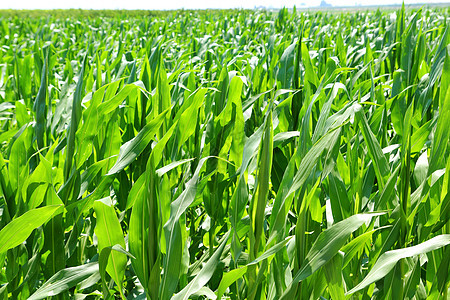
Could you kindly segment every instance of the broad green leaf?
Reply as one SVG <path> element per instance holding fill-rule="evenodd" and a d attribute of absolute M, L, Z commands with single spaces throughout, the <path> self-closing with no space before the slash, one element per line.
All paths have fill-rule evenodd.
<path fill-rule="evenodd" d="M 21 244 L 27 239 L 34 229 L 41 226 L 46 222 L 59 210 L 63 208 L 63 205 L 50 205 L 44 207 L 33 209 L 28 211 L 22 215 L 14 219 L 1 229 L 0 234 L 0 253 L 4 253 L 8 250 L 13 248 Z"/>
<path fill-rule="evenodd" d="M 435 237 L 429 240 L 418 245 L 401 249 L 394 250 L 388 251 L 384 253 L 380 256 L 375 264 L 372 268 L 367 276 L 359 284 L 345 294 L 350 295 L 379 280 L 388 274 L 399 260 L 403 258 L 411 257 L 417 255 L 426 253 L 443 247 L 450 244 L 450 235 L 444 234 Z"/>
<path fill-rule="evenodd" d="M 293 80 L 294 70 L 294 61 L 296 42 L 295 42 L 288 46 L 285 50 L 280 58 L 279 63 L 277 75 L 277 79 L 280 83 L 280 87 L 286 89 L 291 87 L 291 81 Z"/>
<path fill-rule="evenodd" d="M 199 173 L 204 163 L 210 157 L 206 157 L 200 160 L 193 176 L 186 184 L 186 188 L 175 201 L 172 202 L 170 206 L 170 218 L 164 226 L 164 230 L 166 242 L 166 251 L 167 255 L 164 266 L 164 272 L 161 283 L 161 299 L 170 299 L 175 291 L 179 278 L 181 267 L 180 263 L 182 255 L 182 241 L 181 230 L 179 221 L 181 216 L 195 199 L 199 177 Z"/>
<path fill-rule="evenodd" d="M 54 275 L 41 286 L 36 292 L 31 295 L 28 299 L 35 300 L 44 299 L 48 297 L 52 297 L 58 295 L 63 292 L 68 290 L 88 278 L 94 274 L 99 272 L 99 266 L 97 262 L 93 262 L 87 264 L 75 267 L 67 268 L 60 271 Z"/>
<path fill-rule="evenodd" d="M 79 74 L 79 78 L 77 84 L 72 103 L 72 109 L 71 113 L 70 124 L 67 134 L 66 157 L 64 168 L 64 177 L 66 181 L 68 180 L 72 171 L 72 163 L 76 149 L 76 133 L 78 129 L 80 120 L 82 116 L 82 107 L 81 103 L 84 92 L 83 87 L 85 73 L 87 62 L 87 53 L 83 60 L 82 67 Z"/>
<path fill-rule="evenodd" d="M 390 226 L 384 226 L 386 227 L 381 227 L 364 233 L 355 238 L 343 247 L 342 246 L 341 250 L 344 254 L 344 259 L 342 268 L 346 267 L 348 265 L 358 252 L 362 250 L 370 241 L 372 237 L 373 233 L 374 233 L 378 230 L 384 229 L 386 228 L 390 228 Z"/>
<path fill-rule="evenodd" d="M 343 266 L 343 256 L 344 256 L 342 252 L 338 252 L 335 256 L 324 265 L 325 276 L 327 280 L 327 288 L 331 296 L 331 299 L 345 299 L 345 292 L 343 284 L 343 278 L 342 274 Z"/>
<path fill-rule="evenodd" d="M 47 63 L 48 57 L 44 57 L 44 65 L 42 69 L 41 76 L 41 82 L 37 96 L 33 106 L 36 114 L 36 121 L 35 130 L 37 142 L 39 149 L 42 149 L 45 145 L 44 141 L 46 128 L 46 123 L 45 125 L 47 111 L 47 107 L 48 81 L 47 83 L 48 78 Z"/>
<path fill-rule="evenodd" d="M 221 255 L 228 240 L 229 236 L 229 231 L 224 237 L 222 242 L 209 259 L 198 274 L 190 282 L 185 288 L 178 293 L 173 296 L 172 299 L 177 300 L 181 299 L 186 300 L 193 294 L 200 290 L 210 279 L 220 260 Z"/>
<path fill-rule="evenodd" d="M 232 270 L 224 274 L 216 293 L 219 300 L 227 288 L 237 280 L 243 276 L 247 271 L 248 266 L 257 264 L 262 261 L 269 258 L 285 248 L 287 243 L 293 239 L 290 237 L 268 249 L 257 258 L 246 265 L 242 267 Z"/>
<path fill-rule="evenodd" d="M 109 259 L 111 256 L 111 252 L 116 251 L 130 257 L 135 259 L 135 258 L 118 244 L 117 244 L 113 246 L 104 247 L 101 251 L 99 257 L 99 261 L 98 263 L 100 275 L 102 280 L 103 290 L 103 295 L 106 299 L 109 296 L 108 289 L 106 282 L 106 274 L 105 274 Z"/>
<path fill-rule="evenodd" d="M 375 171 L 377 175 L 377 177 L 380 187 L 384 187 L 385 182 L 385 178 L 389 173 L 389 169 L 388 164 L 384 155 L 382 152 L 380 145 L 375 136 L 371 130 L 369 126 L 366 118 L 363 111 L 361 109 L 355 113 L 359 120 L 359 125 L 361 129 L 362 133 L 368 149 L 369 154 L 373 162 Z"/>
<path fill-rule="evenodd" d="M 313 245 L 306 256 L 304 262 L 280 299 L 287 299 L 298 283 L 310 276 L 337 254 L 339 250 L 344 246 L 351 233 L 353 232 L 365 223 L 369 221 L 374 217 L 382 215 L 384 213 L 375 213 L 371 214 L 360 214 L 354 215 L 340 222 L 336 223 L 332 226 L 319 234 Z"/>
<path fill-rule="evenodd" d="M 160 114 L 156 117 L 140 131 L 136 137 L 121 146 L 119 156 L 115 164 L 109 171 L 107 175 L 115 174 L 119 172 L 125 168 L 134 161 L 139 154 L 146 148 L 152 139 L 154 139 L 154 136 L 159 129 L 164 120 L 165 117 L 169 110 L 166 110 Z"/>
<path fill-rule="evenodd" d="M 94 210 L 96 215 L 97 223 L 95 229 L 95 233 L 98 239 L 98 253 L 101 255 L 103 249 L 107 247 L 112 247 L 118 245 L 125 249 L 125 243 L 121 227 L 113 206 L 109 198 L 103 198 L 105 199 L 98 200 L 94 202 Z M 108 273 L 114 280 L 118 287 L 122 295 L 122 286 L 125 273 L 125 269 L 127 261 L 126 255 L 117 251 L 113 251 L 110 255 L 106 269 Z"/>
<path fill-rule="evenodd" d="M 221 299 L 227 288 L 246 273 L 247 269 L 247 265 L 243 267 L 236 269 L 234 269 L 224 274 L 216 293 L 217 295 L 217 299 Z"/>

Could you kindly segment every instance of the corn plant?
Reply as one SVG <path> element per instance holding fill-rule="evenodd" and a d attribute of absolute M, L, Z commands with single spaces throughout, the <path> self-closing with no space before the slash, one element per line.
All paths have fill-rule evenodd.
<path fill-rule="evenodd" d="M 2 11 L 0 18 L 0 299 L 257 299 L 445 299 L 449 298 L 450 222 L 450 33 L 448 8 L 407 9 L 403 6 L 399 11 L 373 10 L 348 12 L 236 10 L 178 11 L 174 12 L 118 11 Z"/>

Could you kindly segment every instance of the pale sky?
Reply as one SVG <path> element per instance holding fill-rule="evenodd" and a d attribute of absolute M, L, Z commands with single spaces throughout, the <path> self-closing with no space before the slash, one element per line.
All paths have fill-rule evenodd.
<path fill-rule="evenodd" d="M 160 10 L 181 8 L 190 9 L 221 8 L 254 8 L 255 6 L 290 7 L 296 5 L 300 8 L 302 4 L 309 7 L 318 6 L 322 0 L 222 0 L 220 1 L 214 0 L 122 0 L 0 0 L 0 9 L 44 9 L 67 8 L 98 9 L 156 9 Z M 352 6 L 356 4 L 372 5 L 401 4 L 402 0 L 328 0 L 326 2 L 335 6 Z M 450 3 L 450 0 L 405 0 L 405 4 L 422 3 Z"/>

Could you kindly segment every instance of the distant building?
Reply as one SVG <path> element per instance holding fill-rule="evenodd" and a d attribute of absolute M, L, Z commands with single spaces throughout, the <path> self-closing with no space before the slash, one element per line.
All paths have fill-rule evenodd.
<path fill-rule="evenodd" d="M 328 3 L 324 0 L 322 0 L 319 6 L 320 7 L 332 7 L 332 5 Z"/>

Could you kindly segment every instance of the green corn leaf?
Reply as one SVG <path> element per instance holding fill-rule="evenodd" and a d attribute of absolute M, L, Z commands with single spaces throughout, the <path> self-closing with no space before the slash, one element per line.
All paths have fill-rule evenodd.
<path fill-rule="evenodd" d="M 29 236 L 33 230 L 42 225 L 46 222 L 56 213 L 63 208 L 63 205 L 51 205 L 43 207 L 34 209 L 28 211 L 22 215 L 14 219 L 1 229 L 0 234 L 0 253 L 4 253 L 8 250 L 13 248 L 19 245 L 25 241 Z"/>
<path fill-rule="evenodd" d="M 390 226 L 384 226 L 386 227 L 381 227 L 364 233 L 360 235 L 352 240 L 347 244 L 340 249 L 344 253 L 344 257 L 343 264 L 342 268 L 346 267 L 357 254 L 360 251 L 368 244 L 370 243 L 373 233 L 374 233 L 378 230 L 387 229 L 385 228 L 390 228 Z"/>
<path fill-rule="evenodd" d="M 33 107 L 35 111 L 36 115 L 36 121 L 35 130 L 38 146 L 41 150 L 45 145 L 44 140 L 45 134 L 47 107 L 48 82 L 47 81 L 48 74 L 47 67 L 48 69 L 47 63 L 48 57 L 45 57 L 44 61 L 44 65 L 42 69 L 41 76 L 41 82 L 39 90 Z"/>
<path fill-rule="evenodd" d="M 384 187 L 385 182 L 385 178 L 389 173 L 389 169 L 388 164 L 384 155 L 382 152 L 379 142 L 376 139 L 369 126 L 366 118 L 363 111 L 360 110 L 356 112 L 356 116 L 360 119 L 359 124 L 365 141 L 367 145 L 368 151 L 373 162 L 378 181 L 381 187 Z"/>
<path fill-rule="evenodd" d="M 317 238 L 310 250 L 306 256 L 303 264 L 280 299 L 287 299 L 292 291 L 295 290 L 296 284 L 310 276 L 337 254 L 339 250 L 343 247 L 350 234 L 361 226 L 366 222 L 370 221 L 372 218 L 384 214 L 382 213 L 377 213 L 373 214 L 360 214 L 354 215 L 342 221 L 335 224 L 320 234 Z"/>
<path fill-rule="evenodd" d="M 347 295 L 350 295 L 364 288 L 372 283 L 377 281 L 384 277 L 393 269 L 395 265 L 400 259 L 410 257 L 417 255 L 426 253 L 443 247 L 450 244 L 450 235 L 444 234 L 435 237 L 427 241 L 422 243 L 415 246 L 409 247 L 402 249 L 393 250 L 385 252 L 380 256 L 375 264 L 372 268 L 367 276 L 359 284 L 349 291 L 348 290 Z"/>
<path fill-rule="evenodd" d="M 181 267 L 180 263 L 182 254 L 182 241 L 181 230 L 179 220 L 181 216 L 195 199 L 199 177 L 199 173 L 204 163 L 210 157 L 207 157 L 200 160 L 193 176 L 186 185 L 186 188 L 176 200 L 171 203 L 170 208 L 170 218 L 164 226 L 164 230 L 167 250 L 166 249 L 167 257 L 164 266 L 164 272 L 161 283 L 161 299 L 170 299 L 175 291 L 179 278 Z"/>
<path fill-rule="evenodd" d="M 237 280 L 243 276 L 247 271 L 247 267 L 253 265 L 257 264 L 262 261 L 269 258 L 277 253 L 283 249 L 285 249 L 287 243 L 294 240 L 290 237 L 283 240 L 285 241 L 280 242 L 268 249 L 257 258 L 246 265 L 237 269 L 234 269 L 224 274 L 222 279 L 216 292 L 217 297 L 219 300 L 224 293 L 226 289 Z"/>
<path fill-rule="evenodd" d="M 250 243 L 254 243 L 251 247 L 251 251 L 250 259 L 253 259 L 257 257 L 262 235 L 264 218 L 264 213 L 266 205 L 269 188 L 270 173 L 272 168 L 273 148 L 273 136 L 272 113 L 270 111 L 266 120 L 264 132 L 261 141 L 261 146 L 258 159 L 259 161 L 259 171 L 257 177 L 258 183 L 254 197 L 253 197 L 251 218 L 252 222 L 252 232 L 254 240 Z"/>
<path fill-rule="evenodd" d="M 83 95 L 83 88 L 85 72 L 86 67 L 87 63 L 87 54 L 83 60 L 82 66 L 76 88 L 73 98 L 72 105 L 72 111 L 71 115 L 70 124 L 67 136 L 66 155 L 66 159 L 64 168 L 64 177 L 66 182 L 70 176 L 72 169 L 72 163 L 76 148 L 75 142 L 76 138 L 76 133 L 78 129 L 80 120 L 82 116 L 82 108 L 81 103 Z"/>
<path fill-rule="evenodd" d="M 165 117 L 169 110 L 166 110 L 160 114 L 142 129 L 136 137 L 121 146 L 119 156 L 114 166 L 109 170 L 108 175 L 116 174 L 122 170 L 135 160 L 138 155 L 143 151 L 154 137 L 154 136 L 159 129 L 164 120 Z"/>
<path fill-rule="evenodd" d="M 221 255 L 228 240 L 230 234 L 229 232 L 224 235 L 222 243 L 219 246 L 214 252 L 214 253 L 206 263 L 198 274 L 190 282 L 185 288 L 178 293 L 173 296 L 172 299 L 177 300 L 187 300 L 193 294 L 200 290 L 210 279 L 220 260 Z"/>
<path fill-rule="evenodd" d="M 293 80 L 294 70 L 294 61 L 296 42 L 295 42 L 286 48 L 286 49 L 283 53 L 279 61 L 279 65 L 277 75 L 277 80 L 281 83 L 280 87 L 286 89 L 291 87 L 291 81 Z"/>
<path fill-rule="evenodd" d="M 343 284 L 342 270 L 343 266 L 343 252 L 338 252 L 335 256 L 324 265 L 325 276 L 327 280 L 327 287 L 332 299 L 345 299 L 345 292 Z"/>
<path fill-rule="evenodd" d="M 94 201 L 94 209 L 97 220 L 97 224 L 95 228 L 95 233 L 98 238 L 98 249 L 100 256 L 104 248 L 118 245 L 125 249 L 125 243 L 121 227 L 113 206 L 109 198 L 103 198 L 105 199 Z M 110 255 L 106 269 L 109 275 L 113 278 L 119 289 L 122 296 L 122 287 L 127 259 L 125 254 L 114 250 Z"/>
<path fill-rule="evenodd" d="M 245 274 L 247 270 L 247 266 L 245 266 L 240 268 L 232 270 L 231 271 L 224 274 L 217 291 L 216 293 L 217 297 L 217 299 L 221 299 L 227 288 L 231 285 Z"/>
<path fill-rule="evenodd" d="M 121 245 L 117 244 L 116 245 L 105 247 L 101 250 L 99 257 L 98 268 L 99 266 L 99 272 L 102 280 L 103 290 L 103 295 L 106 299 L 109 296 L 108 289 L 106 281 L 106 269 L 108 265 L 109 258 L 113 255 L 110 254 L 114 251 L 116 251 L 130 257 L 131 258 L 136 259 L 132 255 L 125 250 Z"/>
<path fill-rule="evenodd" d="M 63 292 L 68 290 L 93 275 L 99 272 L 99 266 L 97 262 L 91 263 L 75 267 L 67 268 L 60 271 L 54 275 L 41 286 L 36 292 L 31 295 L 28 299 L 35 300 L 44 299 L 48 297 L 52 297 L 58 295 Z"/>

